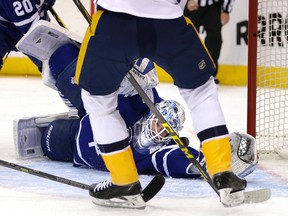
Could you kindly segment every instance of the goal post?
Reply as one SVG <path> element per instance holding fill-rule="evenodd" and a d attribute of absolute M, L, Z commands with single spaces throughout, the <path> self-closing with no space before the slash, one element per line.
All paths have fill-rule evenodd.
<path fill-rule="evenodd" d="M 90 15 L 92 16 L 95 12 L 96 9 L 94 4 L 94 0 L 90 0 Z"/>
<path fill-rule="evenodd" d="M 256 137 L 256 80 L 257 64 L 256 59 L 257 61 L 257 16 L 258 18 L 257 11 L 257 4 L 258 4 L 257 0 L 253 0 L 255 1 L 249 1 L 248 26 L 248 89 L 247 98 L 248 102 L 247 123 L 248 121 L 247 128 L 247 132 L 251 135 L 255 137 Z"/>
<path fill-rule="evenodd" d="M 277 153 L 281 155 L 288 153 L 288 0 L 254 0 L 249 2 L 248 42 L 248 93 L 247 132 L 256 137 L 257 143 L 257 149 L 260 154 L 266 154 Z"/>

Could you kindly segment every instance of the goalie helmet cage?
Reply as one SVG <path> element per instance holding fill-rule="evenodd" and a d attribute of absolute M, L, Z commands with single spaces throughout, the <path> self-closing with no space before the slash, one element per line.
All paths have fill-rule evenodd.
<path fill-rule="evenodd" d="M 247 132 L 255 137 L 257 142 L 257 149 L 260 155 L 271 155 L 274 153 L 287 157 L 288 155 L 288 0 L 249 0 L 248 44 L 248 96 L 247 125 Z"/>

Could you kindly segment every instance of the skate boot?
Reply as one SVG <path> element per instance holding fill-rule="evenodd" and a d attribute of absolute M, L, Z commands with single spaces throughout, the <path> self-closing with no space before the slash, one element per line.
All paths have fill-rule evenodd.
<path fill-rule="evenodd" d="M 92 184 L 90 187 L 89 193 L 93 198 L 92 197 L 92 202 L 97 205 L 112 207 L 127 208 L 140 209 L 144 209 L 146 206 L 145 202 L 140 194 L 142 189 L 139 181 L 128 185 L 115 185 L 110 181 L 104 181 L 96 184 Z"/>
<path fill-rule="evenodd" d="M 220 202 L 226 207 L 231 207 L 235 206 L 240 205 L 244 202 L 244 191 L 247 185 L 247 183 L 245 179 L 241 179 L 234 174 L 234 173 L 230 171 L 225 171 L 227 172 L 222 172 L 214 175 L 212 178 L 214 184 L 217 189 L 218 189 L 220 198 Z"/>

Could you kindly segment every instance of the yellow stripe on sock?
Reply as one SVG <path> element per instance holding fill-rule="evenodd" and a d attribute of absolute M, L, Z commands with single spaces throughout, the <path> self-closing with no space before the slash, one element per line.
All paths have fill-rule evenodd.
<path fill-rule="evenodd" d="M 231 158 L 232 158 L 230 142 L 228 137 L 224 137 L 226 138 L 215 139 L 215 140 L 208 141 L 202 144 L 202 151 L 204 155 L 206 160 L 206 164 L 208 171 L 209 175 L 213 175 L 217 173 L 232 170 L 231 163 Z"/>
<path fill-rule="evenodd" d="M 139 179 L 136 166 L 134 160 L 131 148 L 129 147 L 123 151 L 112 154 L 107 154 L 109 155 L 102 154 L 102 157 L 108 170 L 110 171 L 110 176 L 111 174 L 113 184 L 120 185 L 124 185 L 133 183 L 139 180 Z"/>

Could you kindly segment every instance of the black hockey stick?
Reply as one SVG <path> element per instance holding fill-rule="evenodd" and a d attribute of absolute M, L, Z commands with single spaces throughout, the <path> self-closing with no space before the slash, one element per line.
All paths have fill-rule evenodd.
<path fill-rule="evenodd" d="M 200 164 L 198 161 L 191 152 L 187 146 L 188 146 L 189 142 L 187 138 L 184 139 L 179 137 L 179 136 L 175 130 L 170 125 L 159 111 L 155 106 L 154 104 L 136 80 L 131 73 L 128 73 L 127 76 L 128 79 L 133 86 L 149 108 L 155 115 L 158 120 L 159 120 L 161 124 L 165 129 L 171 136 L 174 141 L 179 147 L 184 154 L 190 161 L 198 171 L 205 181 L 207 181 L 214 191 L 219 195 L 219 193 L 212 181 L 212 180 L 209 175 L 206 171 Z"/>
<path fill-rule="evenodd" d="M 33 169 L 19 165 L 9 162 L 1 160 L 0 161 L 0 165 L 2 166 L 16 170 L 30 174 L 43 178 L 44 178 L 61 183 L 75 187 L 81 188 L 82 189 L 89 190 L 90 186 L 82 183 L 71 180 L 57 176 L 43 172 Z"/>
<path fill-rule="evenodd" d="M 50 7 L 49 10 L 52 15 L 56 21 L 57 21 L 60 26 L 67 29 L 66 25 L 64 23 L 60 17 L 52 7 Z"/>
<path fill-rule="evenodd" d="M 193 155 L 187 146 L 189 145 L 183 141 L 187 141 L 189 139 L 180 139 L 180 138 L 177 132 L 170 125 L 163 116 L 158 110 L 142 88 L 138 83 L 136 79 L 133 76 L 129 70 L 127 77 L 130 82 L 135 89 L 145 102 L 151 111 L 155 114 L 156 118 L 158 118 L 162 125 L 171 136 L 172 138 L 179 147 L 181 150 L 190 161 L 195 167 L 204 179 L 212 188 L 219 196 L 219 193 L 206 170 L 202 167 L 198 161 Z M 84 6 L 81 2 L 80 0 L 73 0 L 73 1 L 89 24 L 90 26 L 91 22 L 91 17 Z"/>
<path fill-rule="evenodd" d="M 9 162 L 1 160 L 0 161 L 0 165 L 9 168 L 29 174 L 33 175 L 50 180 L 75 187 L 86 190 L 89 190 L 90 186 L 86 184 L 75 181 L 57 176 L 37 170 L 26 167 Z M 141 195 L 144 201 L 147 202 L 151 199 L 160 191 L 163 186 L 165 182 L 165 178 L 161 175 L 156 175 L 148 184 L 141 193 Z"/>
<path fill-rule="evenodd" d="M 11 48 L 9 51 L 5 53 L 5 54 L 2 58 L 0 64 L 0 73 L 1 71 L 1 70 L 8 56 L 11 51 Z"/>
<path fill-rule="evenodd" d="M 88 23 L 90 25 L 92 21 L 92 19 L 89 13 L 84 6 L 80 0 L 73 0 L 73 1 L 81 13 Z"/>

